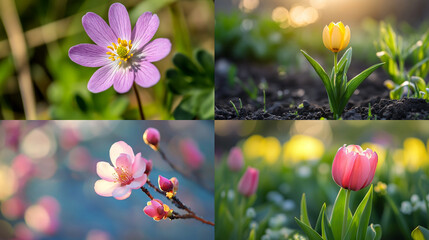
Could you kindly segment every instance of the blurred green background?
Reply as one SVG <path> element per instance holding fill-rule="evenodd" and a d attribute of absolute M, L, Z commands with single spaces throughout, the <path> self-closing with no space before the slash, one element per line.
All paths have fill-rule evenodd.
<path fill-rule="evenodd" d="M 363 149 L 370 148 L 378 153 L 379 159 L 373 183 L 375 190 L 370 223 L 381 224 L 383 233 L 382 239 L 411 239 L 411 231 L 419 225 L 427 228 L 429 224 L 428 204 L 429 198 L 429 121 L 385 121 L 381 122 L 367 121 L 215 121 L 216 163 L 215 179 L 216 187 L 215 201 L 216 207 L 216 223 L 221 222 L 216 227 L 216 239 L 248 239 L 251 230 L 255 229 L 256 239 L 301 239 L 293 237 L 302 235 L 293 217 L 299 217 L 301 195 L 305 192 L 310 221 L 314 225 L 322 205 L 326 201 L 328 217 L 340 187 L 333 181 L 331 173 L 332 162 L 338 149 L 345 144 L 354 144 L 361 145 Z M 240 195 L 237 190 L 237 185 L 247 166 L 255 167 L 260 171 L 258 189 L 256 195 L 248 199 Z M 226 160 L 230 149 L 235 146 L 242 148 L 245 165 L 241 171 L 233 172 L 227 167 Z M 353 212 L 368 190 L 366 189 L 351 194 L 351 208 Z M 234 219 L 232 224 L 230 216 L 242 216 Z M 386 184 L 384 193 L 381 187 L 382 183 Z"/>
<path fill-rule="evenodd" d="M 37 119 L 138 119 L 137 101 L 134 92 L 123 94 L 117 94 L 112 88 L 99 94 L 93 94 L 88 91 L 86 86 L 95 69 L 80 66 L 71 61 L 68 56 L 69 47 L 82 43 L 93 43 L 84 31 L 81 21 L 83 15 L 87 12 L 94 12 L 106 20 L 109 7 L 113 2 L 120 2 L 126 6 L 129 11 L 132 27 L 140 15 L 147 11 L 158 14 L 160 21 L 160 26 L 154 38 L 163 37 L 169 38 L 173 45 L 172 50 L 168 57 L 155 63 L 161 74 L 161 81 L 153 87 L 148 89 L 139 88 L 145 113 L 147 119 L 173 119 L 173 112 L 177 106 L 186 95 L 182 94 L 175 94 L 167 87 L 166 70 L 176 68 L 172 61 L 174 54 L 180 52 L 191 59 L 195 58 L 195 52 L 199 49 L 203 49 L 213 55 L 214 49 L 214 5 L 212 0 L 148 0 L 144 1 L 132 0 L 117 1 L 85 0 L 6 0 L 2 4 L 16 4 L 17 13 L 24 34 L 28 51 L 28 60 L 30 67 L 31 79 L 35 94 Z M 21 119 L 25 118 L 17 76 L 22 69 L 17 69 L 14 64 L 3 20 L 0 25 L 0 119 Z M 198 118 L 208 117 L 196 114 Z"/>

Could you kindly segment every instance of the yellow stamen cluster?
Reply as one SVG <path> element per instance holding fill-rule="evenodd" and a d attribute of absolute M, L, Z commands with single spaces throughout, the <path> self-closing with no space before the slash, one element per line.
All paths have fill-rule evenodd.
<path fill-rule="evenodd" d="M 106 47 L 113 51 L 111 52 L 106 52 L 107 55 L 111 55 L 108 57 L 113 61 L 114 61 L 118 59 L 120 60 L 118 64 L 121 65 L 122 61 L 127 62 L 127 60 L 131 58 L 133 55 L 133 53 L 129 54 L 132 47 L 132 44 L 130 39 L 127 43 L 127 41 L 120 38 L 118 38 L 118 44 L 112 42 L 112 46 L 110 46 Z"/>
<path fill-rule="evenodd" d="M 116 167 L 115 170 L 116 170 L 116 174 L 114 174 L 115 182 L 119 182 L 124 185 L 126 185 L 132 182 L 134 179 L 130 173 L 131 172 L 127 169 L 122 167 Z"/>

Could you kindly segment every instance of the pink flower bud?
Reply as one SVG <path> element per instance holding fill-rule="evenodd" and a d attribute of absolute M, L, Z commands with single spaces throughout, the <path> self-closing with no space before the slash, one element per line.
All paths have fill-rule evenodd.
<path fill-rule="evenodd" d="M 143 158 L 143 159 L 146 164 L 146 168 L 145 173 L 148 177 L 153 167 L 153 163 L 152 160 L 148 160 Z"/>
<path fill-rule="evenodd" d="M 238 187 L 238 191 L 245 196 L 248 197 L 252 195 L 256 192 L 258 184 L 259 172 L 256 168 L 248 167 L 246 171 L 240 180 Z"/>
<path fill-rule="evenodd" d="M 360 190 L 368 186 L 373 180 L 378 161 L 378 157 L 376 152 L 374 152 L 370 149 L 363 150 L 360 146 L 356 145 L 351 145 L 347 146 L 345 145 L 339 149 L 334 159 L 332 166 L 332 175 L 334 180 L 340 187 L 351 190 L 356 191 Z"/>
<path fill-rule="evenodd" d="M 231 149 L 229 154 L 228 157 L 227 162 L 228 166 L 231 171 L 238 171 L 242 168 L 244 163 L 243 159 L 243 155 L 241 150 L 239 147 L 235 147 Z"/>
<path fill-rule="evenodd" d="M 177 192 L 179 186 L 179 182 L 177 178 L 175 177 L 171 178 L 170 180 L 173 184 L 173 191 L 174 193 Z"/>
<path fill-rule="evenodd" d="M 158 146 L 160 141 L 160 134 L 158 130 L 154 128 L 147 128 L 143 135 L 143 139 L 146 144 L 156 151 L 158 150 Z"/>
<path fill-rule="evenodd" d="M 172 191 L 174 186 L 172 182 L 168 179 L 160 175 L 159 174 L 158 181 L 159 187 L 162 191 L 167 192 L 168 192 Z"/>
<path fill-rule="evenodd" d="M 204 157 L 200 150 L 198 148 L 197 144 L 191 139 L 185 139 L 180 142 L 180 149 L 184 159 L 185 163 L 189 166 L 194 170 L 196 170 L 200 168 L 204 161 Z"/>
<path fill-rule="evenodd" d="M 158 221 L 169 217 L 173 215 L 172 214 L 173 210 L 171 209 L 165 204 L 160 200 L 156 199 L 154 199 L 148 202 L 147 201 L 147 205 L 143 210 L 148 216 L 153 218 L 156 221 Z"/>

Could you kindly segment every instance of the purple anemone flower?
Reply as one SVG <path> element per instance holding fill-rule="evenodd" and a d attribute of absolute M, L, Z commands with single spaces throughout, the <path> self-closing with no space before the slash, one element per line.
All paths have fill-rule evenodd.
<path fill-rule="evenodd" d="M 109 13 L 109 20 L 110 26 L 97 14 L 90 12 L 83 16 L 82 21 L 83 26 L 87 34 L 96 44 L 81 44 L 71 47 L 69 51 L 69 56 L 72 61 L 80 65 L 88 67 L 102 67 L 93 74 L 88 83 L 88 90 L 94 93 L 105 91 L 113 85 L 114 89 L 119 93 L 124 93 L 130 90 L 134 82 L 142 87 L 147 88 L 156 84 L 160 79 L 160 72 L 152 63 L 160 60 L 166 57 L 171 50 L 171 42 L 165 38 L 159 38 L 149 42 L 156 32 L 159 26 L 159 19 L 157 15 L 150 12 L 146 12 L 139 17 L 133 30 L 131 32 L 131 25 L 129 16 L 125 6 L 119 3 L 115 3 L 110 6 Z"/>

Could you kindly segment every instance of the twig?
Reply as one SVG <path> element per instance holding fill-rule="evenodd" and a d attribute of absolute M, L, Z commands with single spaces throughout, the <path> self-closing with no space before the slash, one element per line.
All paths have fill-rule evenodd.
<path fill-rule="evenodd" d="M 152 200 L 155 199 L 153 197 L 148 190 L 149 189 L 144 188 L 146 187 L 141 187 L 142 191 Z"/>
<path fill-rule="evenodd" d="M 143 108 L 138 90 L 135 81 L 133 84 L 133 88 L 137 99 L 139 110 L 141 120 L 145 120 L 144 111 L 143 113 Z"/>
<path fill-rule="evenodd" d="M 16 70 L 18 73 L 18 81 L 25 114 L 27 120 L 36 120 L 36 105 L 30 70 L 27 53 L 27 48 L 22 28 L 14 1 L 10 0 L 2 0 L 0 4 L 1 18 L 3 22 L 9 42 L 13 57 Z"/>
<path fill-rule="evenodd" d="M 190 178 L 189 172 L 186 172 L 180 169 L 168 159 L 166 155 L 163 150 L 162 150 L 159 146 L 158 151 L 164 161 L 167 162 L 172 169 L 180 173 L 185 176 L 185 177 Z"/>
<path fill-rule="evenodd" d="M 178 213 L 173 212 L 173 214 L 170 218 L 171 220 L 176 219 L 188 219 L 193 218 L 202 222 L 209 225 L 214 226 L 216 225 L 213 222 L 209 221 L 208 221 L 197 216 L 192 214 L 179 215 Z"/>

